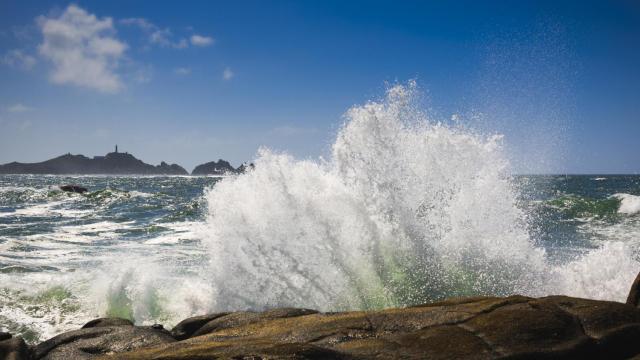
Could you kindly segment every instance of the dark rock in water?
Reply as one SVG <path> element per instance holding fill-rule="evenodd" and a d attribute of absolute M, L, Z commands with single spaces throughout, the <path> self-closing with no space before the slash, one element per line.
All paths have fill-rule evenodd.
<path fill-rule="evenodd" d="M 0 341 L 6 340 L 12 338 L 12 334 L 5 332 L 0 332 Z"/>
<path fill-rule="evenodd" d="M 100 318 L 89 321 L 81 329 L 90 328 L 102 327 L 113 326 L 132 326 L 134 325 L 130 320 L 121 318 Z"/>
<path fill-rule="evenodd" d="M 478 359 L 517 358 L 521 359 L 556 358 L 567 359 L 588 358 L 625 359 L 640 353 L 640 309 L 621 303 L 554 296 L 539 299 L 520 296 L 505 297 L 480 297 L 452 300 L 408 308 L 336 313 L 321 313 L 298 309 L 276 309 L 260 313 L 238 312 L 224 315 L 212 314 L 209 321 L 204 317 L 186 319 L 179 327 L 193 335 L 186 340 L 131 352 L 118 354 L 118 358 L 134 359 L 147 358 L 186 359 L 203 358 L 335 359 L 448 359 L 469 358 Z"/>
<path fill-rule="evenodd" d="M 639 307 L 640 303 L 640 274 L 639 272 L 633 283 L 627 298 L 626 303 L 627 304 L 637 307 Z"/>
<path fill-rule="evenodd" d="M 167 331 L 162 331 L 147 327 L 121 326 L 107 326 L 86 328 L 61 334 L 40 344 L 35 347 L 34 355 L 35 359 L 49 359 L 54 360 L 83 359 L 96 358 L 105 355 L 131 351 L 140 348 L 170 343 L 175 341 Z"/>
<path fill-rule="evenodd" d="M 0 341 L 0 360 L 27 360 L 31 359 L 31 355 L 30 350 L 27 346 L 23 339 L 19 337 L 11 337 L 11 336 L 7 339 Z"/>
<path fill-rule="evenodd" d="M 88 191 L 87 188 L 82 187 L 77 185 L 61 185 L 60 188 L 63 191 L 68 192 L 81 193 L 81 194 L 86 192 Z"/>
<path fill-rule="evenodd" d="M 232 174 L 237 173 L 237 170 L 228 162 L 219 158 L 218 162 L 214 161 L 199 165 L 195 167 L 191 174 L 194 175 L 221 175 Z"/>

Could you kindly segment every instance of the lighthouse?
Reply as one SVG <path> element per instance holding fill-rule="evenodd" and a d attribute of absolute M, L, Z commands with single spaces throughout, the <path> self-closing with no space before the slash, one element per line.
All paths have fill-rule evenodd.
<path fill-rule="evenodd" d="M 115 153 L 118 153 L 118 147 L 116 143 L 115 148 Z"/>

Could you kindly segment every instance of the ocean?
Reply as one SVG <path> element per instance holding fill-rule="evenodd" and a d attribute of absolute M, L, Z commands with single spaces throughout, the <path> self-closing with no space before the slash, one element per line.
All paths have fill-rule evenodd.
<path fill-rule="evenodd" d="M 623 301 L 640 267 L 640 175 L 516 175 L 498 135 L 477 133 L 461 126 L 430 121 L 411 101 L 411 90 L 398 85 L 389 90 L 386 98 L 350 109 L 326 159 L 300 160 L 287 154 L 261 149 L 255 158 L 255 168 L 242 175 L 223 177 L 49 176 L 37 175 L 0 175 L 0 330 L 22 335 L 28 342 L 37 342 L 101 316 L 121 316 L 142 324 L 162 323 L 168 328 L 186 317 L 218 311 L 294 306 L 323 310 L 368 309 L 412 305 L 454 296 L 520 294 L 534 296 L 557 294 Z M 59 191 L 60 184 L 77 184 L 90 189 L 85 195 Z"/>

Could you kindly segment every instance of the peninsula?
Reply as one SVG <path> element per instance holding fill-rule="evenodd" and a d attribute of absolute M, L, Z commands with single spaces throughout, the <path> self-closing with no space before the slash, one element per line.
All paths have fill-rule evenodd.
<path fill-rule="evenodd" d="M 116 144 L 114 152 L 108 153 L 104 156 L 95 156 L 91 158 L 81 155 L 74 155 L 70 153 L 38 163 L 28 163 L 12 162 L 0 166 L 0 174 L 42 174 L 63 175 L 67 174 L 82 175 L 190 175 L 183 167 L 177 164 L 168 164 L 163 161 L 156 166 L 145 163 L 127 152 L 119 152 Z M 253 167 L 253 164 L 242 164 L 236 169 L 226 160 L 220 159 L 196 166 L 191 175 L 201 176 L 205 175 L 221 175 L 240 174 Z"/>
<path fill-rule="evenodd" d="M 95 156 L 91 158 L 81 155 L 73 155 L 69 153 L 52 159 L 37 163 L 25 163 L 13 162 L 6 164 L 0 166 L 0 174 L 73 174 L 92 175 L 96 174 L 119 175 L 188 175 L 188 172 L 182 167 L 176 164 L 168 164 L 162 161 L 160 165 L 155 166 L 145 163 L 126 152 L 119 152 L 116 145 L 115 151 L 109 153 L 104 156 Z"/>

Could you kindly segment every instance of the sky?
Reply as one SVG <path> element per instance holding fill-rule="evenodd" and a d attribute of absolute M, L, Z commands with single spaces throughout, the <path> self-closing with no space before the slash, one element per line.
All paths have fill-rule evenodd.
<path fill-rule="evenodd" d="M 197 1 L 53 1 L 3 0 L 0 4 L 0 163 L 41 161 L 64 153 L 101 155 L 113 150 L 114 144 L 148 163 L 177 162 L 190 171 L 197 164 L 222 158 L 235 165 L 253 159 L 260 145 L 287 152 L 298 158 L 326 157 L 349 108 L 382 97 L 387 86 L 416 80 L 424 96 L 424 105 L 433 120 L 446 122 L 453 118 L 483 132 L 505 134 L 505 147 L 518 173 L 640 173 L 640 1 L 621 1 Z"/>

